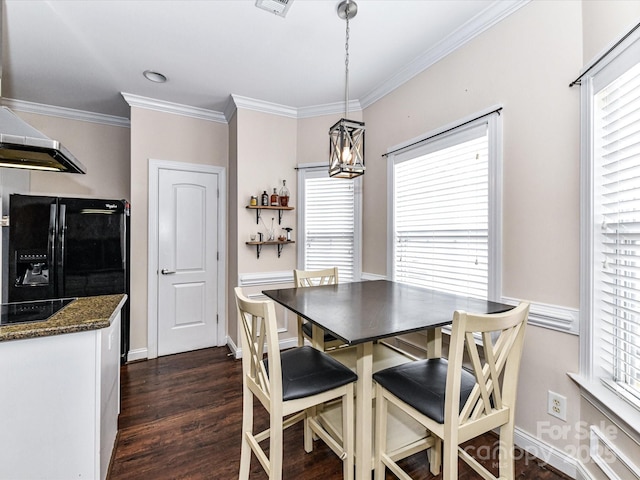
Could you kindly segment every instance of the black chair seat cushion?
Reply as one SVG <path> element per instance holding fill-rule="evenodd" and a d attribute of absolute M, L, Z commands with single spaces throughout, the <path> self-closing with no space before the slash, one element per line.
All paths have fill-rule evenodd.
<path fill-rule="evenodd" d="M 304 346 L 281 352 L 283 400 L 287 401 L 310 396 L 342 386 L 357 380 L 357 375 L 347 367 L 328 355 L 310 346 Z M 265 368 L 268 373 L 268 359 L 264 359 Z"/>
<path fill-rule="evenodd" d="M 403 401 L 438 423 L 444 423 L 444 415 L 446 380 L 448 363 L 446 359 L 438 358 L 411 362 L 386 369 L 378 372 L 373 375 L 374 380 Z M 476 382 L 474 375 L 463 369 L 461 374 L 460 409 L 462 409 Z"/>
<path fill-rule="evenodd" d="M 312 326 L 310 322 L 304 322 L 302 325 L 302 329 L 304 333 L 307 337 L 312 338 Z M 324 332 L 324 342 L 326 343 L 331 342 L 337 340 L 335 336 L 330 333 L 326 332 Z"/>

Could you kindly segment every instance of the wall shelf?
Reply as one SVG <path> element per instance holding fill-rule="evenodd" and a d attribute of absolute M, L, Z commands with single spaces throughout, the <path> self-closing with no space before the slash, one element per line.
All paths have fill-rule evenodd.
<path fill-rule="evenodd" d="M 281 224 L 281 222 L 283 211 L 287 211 L 294 210 L 294 207 L 270 206 L 255 206 L 249 205 L 245 208 L 252 210 L 256 210 L 256 224 L 259 224 L 261 214 L 261 210 L 278 210 L 278 223 Z"/>
<path fill-rule="evenodd" d="M 263 244 L 264 245 L 277 245 L 278 254 L 278 258 L 280 258 L 282 249 L 284 245 L 290 244 L 294 244 L 296 241 L 283 241 L 249 241 L 245 243 L 248 245 L 256 245 L 257 258 L 259 259 Z M 291 208 L 293 207 L 288 207 Z"/>

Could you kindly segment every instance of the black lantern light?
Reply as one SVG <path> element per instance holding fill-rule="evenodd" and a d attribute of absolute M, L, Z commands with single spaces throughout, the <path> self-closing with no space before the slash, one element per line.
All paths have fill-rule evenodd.
<path fill-rule="evenodd" d="M 329 129 L 330 143 L 329 176 L 340 178 L 353 178 L 364 174 L 365 167 L 364 163 L 365 123 L 347 119 L 349 104 L 349 20 L 357 15 L 357 4 L 352 0 L 344 0 L 338 5 L 337 12 L 339 17 L 346 20 L 345 65 L 345 116 Z"/>

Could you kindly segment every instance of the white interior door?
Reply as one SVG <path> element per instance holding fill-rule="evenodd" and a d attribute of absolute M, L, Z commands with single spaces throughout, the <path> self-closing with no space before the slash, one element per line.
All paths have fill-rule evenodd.
<path fill-rule="evenodd" d="M 217 231 L 218 221 L 218 174 L 161 168 L 158 172 L 158 208 L 157 319 L 157 355 L 166 355 L 218 345 L 217 331 L 218 291 Z"/>

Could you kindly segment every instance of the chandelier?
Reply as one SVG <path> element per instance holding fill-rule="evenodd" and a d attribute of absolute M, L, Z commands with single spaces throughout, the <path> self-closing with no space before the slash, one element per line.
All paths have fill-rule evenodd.
<path fill-rule="evenodd" d="M 344 0 L 338 5 L 337 12 L 339 17 L 346 20 L 345 63 L 345 116 L 329 129 L 330 143 L 329 176 L 339 178 L 354 178 L 363 174 L 365 169 L 364 158 L 365 123 L 348 119 L 349 97 L 349 20 L 357 15 L 357 3 L 352 0 Z"/>

